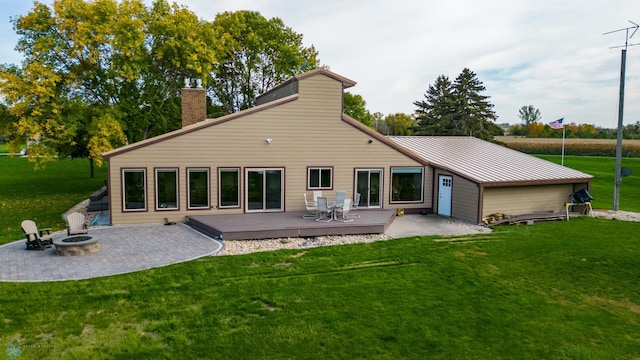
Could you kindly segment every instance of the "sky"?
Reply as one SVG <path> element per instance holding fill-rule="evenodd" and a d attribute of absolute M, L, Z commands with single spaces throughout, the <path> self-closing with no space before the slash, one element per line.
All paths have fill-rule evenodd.
<path fill-rule="evenodd" d="M 617 128 L 622 48 L 610 48 L 625 44 L 627 32 L 604 33 L 633 26 L 630 21 L 640 24 L 640 1 L 636 0 L 534 0 L 318 0 L 312 1 L 290 0 L 176 0 L 202 19 L 212 21 L 219 12 L 245 10 L 257 11 L 267 18 L 278 17 L 294 31 L 303 35 L 304 46 L 315 46 L 321 63 L 333 71 L 358 83 L 347 91 L 363 96 L 370 112 L 411 114 L 417 109 L 413 102 L 423 100 L 427 89 L 441 75 L 447 76 L 453 81 L 466 67 L 473 71 L 486 88 L 484 95 L 488 96 L 498 117 L 497 123 L 521 123 L 517 110 L 530 104 L 541 111 L 543 123 L 548 123 L 563 117 L 566 123 L 591 124 L 606 128 Z M 18 38 L 9 21 L 10 17 L 27 14 L 34 2 L 22 0 L 0 0 L 0 63 L 20 64 L 21 55 L 14 50 Z M 626 59 L 624 125 L 640 122 L 640 46 L 629 46 Z M 629 40 L 629 44 L 640 44 L 640 30 Z M 51 0 L 40 0 L 47 5 Z"/>

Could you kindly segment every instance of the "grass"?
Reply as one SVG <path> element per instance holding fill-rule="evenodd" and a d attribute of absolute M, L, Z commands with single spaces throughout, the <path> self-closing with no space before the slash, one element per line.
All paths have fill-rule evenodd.
<path fill-rule="evenodd" d="M 0 343 L 22 345 L 24 358 L 108 359 L 119 358 L 149 358 L 302 359 L 306 358 L 373 359 L 409 358 L 630 359 L 640 355 L 640 289 L 638 279 L 640 243 L 635 240 L 638 224 L 609 220 L 581 218 L 566 222 L 545 223 L 532 226 L 499 227 L 494 234 L 451 238 L 419 237 L 375 243 L 208 258 L 147 271 L 92 280 L 48 283 L 1 283 Z"/>
<path fill-rule="evenodd" d="M 631 359 L 640 357 L 640 244 L 637 240 L 638 223 L 582 217 L 566 222 L 552 222 L 526 226 L 495 227 L 493 234 L 455 237 L 417 237 L 373 243 L 206 258 L 147 271 L 90 280 L 41 283 L 0 283 L 0 344 L 19 344 L 22 352 L 20 359 L 43 358 L 78 359 L 160 358 L 291 359 L 307 358 L 356 359 L 424 358 L 569 359 Z M 33 172 L 24 159 L 0 157 L 0 183 L 3 187 L 0 214 L 1 237 L 5 243 L 23 236 L 7 236 L 7 226 L 19 226 L 20 213 L 44 222 L 57 220 L 62 212 L 102 185 L 105 169 L 99 170 L 95 179 L 88 179 L 88 163 L 72 159 L 50 164 L 45 171 Z M 593 191 L 596 201 L 605 196 L 606 185 L 600 184 L 611 160 L 566 158 L 567 165 L 595 175 Z M 639 203 L 637 192 L 623 192 L 624 207 Z M 631 176 L 623 181 L 623 189 L 633 184 Z"/>
<path fill-rule="evenodd" d="M 24 237 L 20 225 L 21 221 L 25 219 L 32 219 L 41 227 L 50 227 L 56 230 L 65 229 L 65 223 L 61 216 L 66 211 L 78 203 L 88 198 L 90 194 L 97 190 L 104 185 L 104 181 L 107 177 L 106 166 L 95 168 L 94 178 L 90 178 L 90 168 L 88 159 L 66 159 L 49 163 L 44 170 L 34 170 L 33 165 L 27 162 L 26 158 L 10 156 L 0 156 L 0 222 L 0 245 Z"/>
<path fill-rule="evenodd" d="M 615 158 L 601 157 L 565 156 L 564 165 L 590 174 L 594 176 L 592 183 L 591 193 L 594 198 L 593 207 L 600 209 L 613 209 L 615 166 Z M 627 167 L 632 171 L 632 175 L 624 178 L 620 187 L 619 209 L 634 212 L 640 212 L 640 158 L 632 158 L 624 157 L 622 160 L 622 167 Z M 541 155 L 538 157 L 561 164 L 562 156 L 548 155 Z"/>

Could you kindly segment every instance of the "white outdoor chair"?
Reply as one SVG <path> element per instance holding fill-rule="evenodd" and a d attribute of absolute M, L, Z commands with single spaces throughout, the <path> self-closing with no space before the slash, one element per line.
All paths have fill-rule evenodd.
<path fill-rule="evenodd" d="M 84 213 L 73 212 L 67 216 L 67 232 L 68 236 L 83 234 L 87 234 L 88 232 Z"/>
<path fill-rule="evenodd" d="M 354 220 L 351 218 L 349 218 L 349 213 L 351 209 L 351 199 L 349 198 L 345 198 L 342 207 L 337 207 L 333 210 L 335 211 L 334 216 L 337 221 L 344 222 L 351 222 Z"/>
<path fill-rule="evenodd" d="M 343 206 L 345 198 L 346 198 L 346 191 L 342 190 L 337 190 L 336 193 L 335 204 L 336 208 L 340 208 Z"/>
<path fill-rule="evenodd" d="M 361 194 L 360 193 L 356 193 L 354 197 L 354 199 L 351 206 L 351 210 L 356 210 L 358 209 L 361 196 Z M 360 218 L 360 215 L 358 214 L 350 214 L 350 216 L 356 218 Z"/>
<path fill-rule="evenodd" d="M 36 223 L 31 220 L 24 220 L 21 224 L 22 229 L 26 237 L 26 250 L 43 250 L 49 247 L 53 244 L 53 237 L 51 234 L 51 229 L 49 228 L 38 229 Z"/>
<path fill-rule="evenodd" d="M 313 202 L 317 204 L 317 200 L 318 198 L 323 196 L 322 193 L 322 191 L 318 190 L 314 191 L 313 192 Z"/>
<path fill-rule="evenodd" d="M 326 222 L 332 221 L 332 211 L 329 207 L 328 203 L 328 199 L 325 197 L 318 197 L 317 202 L 318 211 L 318 215 L 315 221 L 319 221 Z"/>
<path fill-rule="evenodd" d="M 307 199 L 307 195 L 306 193 L 304 194 L 305 206 L 307 211 L 312 212 L 312 214 L 309 214 L 303 215 L 304 220 L 305 219 L 316 219 L 318 216 L 318 208 L 317 203 L 308 201 Z"/>

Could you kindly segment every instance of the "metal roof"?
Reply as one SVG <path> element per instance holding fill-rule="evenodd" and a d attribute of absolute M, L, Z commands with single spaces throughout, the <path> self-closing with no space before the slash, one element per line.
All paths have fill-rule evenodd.
<path fill-rule="evenodd" d="M 479 183 L 561 183 L 581 179 L 589 182 L 593 176 L 579 171 L 483 140 L 471 137 L 437 136 L 390 136 L 389 139 L 396 143 L 417 154 L 433 166 L 445 169 Z"/>

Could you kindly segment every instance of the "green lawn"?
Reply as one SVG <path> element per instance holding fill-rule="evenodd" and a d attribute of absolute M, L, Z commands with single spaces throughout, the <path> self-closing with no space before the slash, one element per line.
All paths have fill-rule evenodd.
<path fill-rule="evenodd" d="M 615 166 L 615 158 L 603 157 L 593 157 L 565 156 L 564 165 L 590 174 L 594 176 L 591 193 L 594 198 L 593 207 L 599 209 L 613 209 Z M 626 157 L 622 159 L 622 167 L 627 167 L 632 171 L 632 175 L 624 178 L 620 187 L 620 194 L 619 209 L 629 211 L 640 212 L 640 158 L 628 158 Z M 561 164 L 561 156 L 546 155 L 538 157 Z"/>
<path fill-rule="evenodd" d="M 21 344 L 24 358 L 111 359 L 116 358 L 329 359 L 390 359 L 394 358 L 485 359 L 632 359 L 640 356 L 640 244 L 637 240 L 638 223 L 586 218 L 564 222 L 554 222 L 525 226 L 498 227 L 493 234 L 452 238 L 439 242 L 426 236 L 375 243 L 208 258 L 153 270 L 92 280 L 48 283 L 1 283 L 0 340 L 1 344 Z"/>
<path fill-rule="evenodd" d="M 32 219 L 41 227 L 50 227 L 56 230 L 64 229 L 66 225 L 61 215 L 76 204 L 88 198 L 90 194 L 97 190 L 104 185 L 104 181 L 107 177 L 107 167 L 95 168 L 94 178 L 90 178 L 90 168 L 88 159 L 67 159 L 48 163 L 44 169 L 34 171 L 33 164 L 29 163 L 25 158 L 13 156 L 0 156 L 0 230 L 0 244 L 6 243 L 25 237 L 19 225 L 23 219 Z"/>
<path fill-rule="evenodd" d="M 637 238 L 640 223 L 582 217 L 568 221 L 497 227 L 492 234 L 448 238 L 418 237 L 363 244 L 296 250 L 285 250 L 239 256 L 213 257 L 136 273 L 82 281 L 38 283 L 0 283 L 0 344 L 19 344 L 22 359 L 110 359 L 209 358 L 232 359 L 425 359 L 640 359 L 640 243 Z M 33 172 L 24 159 L 0 157 L 1 200 L 0 217 L 3 243 L 23 236 L 6 235 L 25 215 L 44 223 L 61 221 L 60 214 L 102 185 L 106 169 L 98 170 L 95 179 L 88 178 L 88 161 L 70 160 L 50 164 L 45 171 Z M 606 196 L 599 182 L 607 162 L 600 159 L 586 159 L 571 166 L 595 175 L 593 194 L 597 198 Z M 622 189 L 633 179 L 626 178 Z"/>

